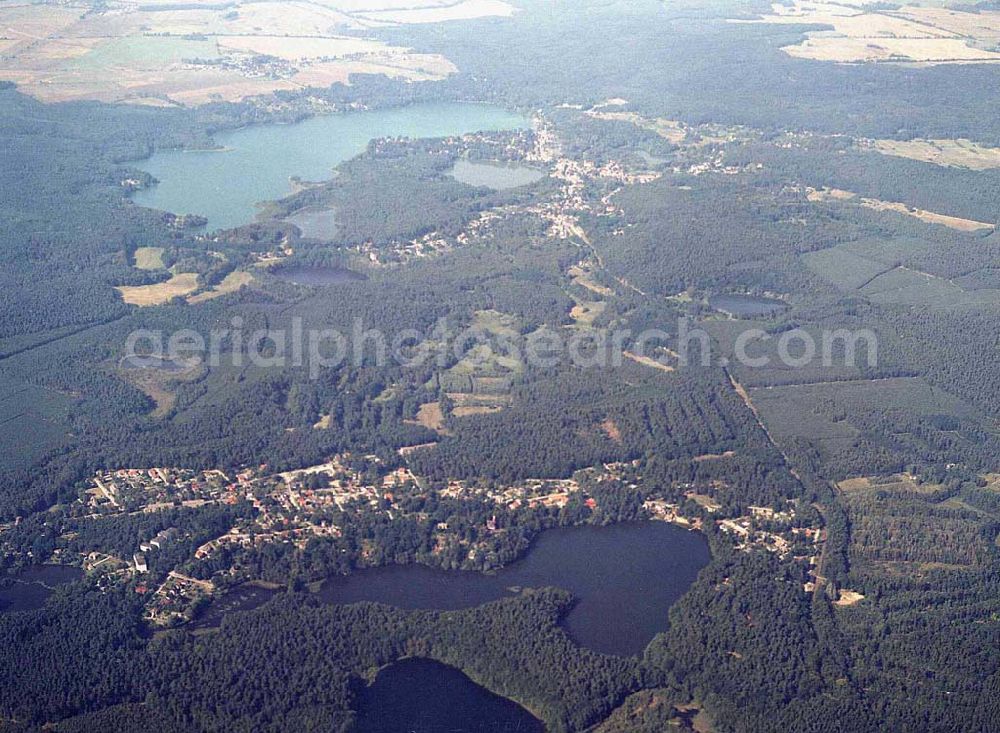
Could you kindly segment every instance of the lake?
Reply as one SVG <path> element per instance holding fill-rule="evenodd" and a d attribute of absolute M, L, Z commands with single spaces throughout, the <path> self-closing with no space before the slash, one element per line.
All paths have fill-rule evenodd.
<path fill-rule="evenodd" d="M 257 203 L 279 199 L 291 193 L 290 177 L 310 181 L 327 180 L 337 164 L 363 153 L 371 140 L 386 137 L 432 138 L 466 134 L 479 131 L 522 129 L 528 126 L 528 119 L 495 106 L 460 103 L 422 103 L 399 108 L 318 116 L 293 124 L 265 124 L 217 134 L 214 138 L 220 150 L 204 151 L 169 150 L 156 152 L 151 158 L 132 164 L 158 178 L 159 184 L 133 194 L 135 204 L 180 214 L 196 214 L 208 217 L 208 229 L 230 228 L 254 220 Z"/>
<path fill-rule="evenodd" d="M 744 317 L 769 316 L 780 312 L 788 308 L 788 304 L 783 301 L 775 299 L 753 296 L 726 294 L 712 295 L 708 301 L 709 307 L 737 318 Z"/>
<path fill-rule="evenodd" d="M 0 613 L 35 610 L 41 608 L 56 587 L 73 582 L 83 577 L 83 572 L 79 568 L 61 565 L 42 565 L 27 568 L 15 575 L 13 584 L 0 588 Z"/>
<path fill-rule="evenodd" d="M 410 658 L 393 664 L 381 670 L 372 684 L 361 692 L 358 703 L 357 732 L 362 733 L 515 733 L 545 733 L 542 724 L 524 708 L 477 685 L 459 670 L 428 659 Z"/>
<path fill-rule="evenodd" d="M 211 602 L 203 612 L 189 624 L 188 630 L 218 628 L 224 616 L 236 612 L 253 610 L 265 604 L 282 591 L 248 583 L 235 587 Z"/>
<path fill-rule="evenodd" d="M 299 228 L 303 237 L 325 241 L 331 240 L 335 236 L 337 227 L 335 209 L 304 209 L 285 219 Z"/>
<path fill-rule="evenodd" d="M 414 564 L 360 570 L 352 574 L 328 579 L 317 594 L 324 602 L 342 604 L 373 601 L 408 609 L 452 610 L 477 606 L 507 596 L 516 588 L 554 586 L 570 591 L 578 600 L 563 621 L 565 629 L 577 643 L 602 653 L 625 655 L 640 654 L 657 633 L 667 630 L 669 608 L 687 589 L 711 558 L 704 536 L 664 522 L 639 522 L 600 527 L 583 526 L 547 530 L 538 537 L 524 558 L 492 575 L 463 571 L 447 571 Z"/>
<path fill-rule="evenodd" d="M 270 273 L 280 280 L 300 285 L 315 286 L 326 286 L 339 285 L 362 281 L 368 278 L 363 274 L 347 268 L 339 267 L 318 267 L 292 266 L 273 269 Z"/>
<path fill-rule="evenodd" d="M 545 176 L 544 172 L 537 169 L 525 166 L 482 163 L 474 163 L 467 160 L 459 160 L 449 172 L 452 177 L 466 185 L 490 188 L 494 190 L 505 190 L 524 186 L 539 181 Z"/>

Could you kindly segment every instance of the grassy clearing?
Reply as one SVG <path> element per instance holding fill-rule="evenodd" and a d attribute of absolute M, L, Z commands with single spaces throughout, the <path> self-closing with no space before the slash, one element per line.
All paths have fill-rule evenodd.
<path fill-rule="evenodd" d="M 412 423 L 420 425 L 439 434 L 444 434 L 444 428 L 445 418 L 441 406 L 438 402 L 429 402 L 421 405 L 417 413 L 416 418 Z"/>
<path fill-rule="evenodd" d="M 837 488 L 846 495 L 856 496 L 880 491 L 903 492 L 908 492 L 920 495 L 932 494 L 944 487 L 940 484 L 932 483 L 921 483 L 915 476 L 908 474 L 896 474 L 889 476 L 858 477 L 844 480 L 837 483 Z"/>
<path fill-rule="evenodd" d="M 614 295 L 614 291 L 607 287 L 600 284 L 593 279 L 593 273 L 582 265 L 575 265 L 569 269 L 568 273 L 572 280 L 573 284 L 578 285 L 586 289 L 603 297 L 610 297 Z"/>
<path fill-rule="evenodd" d="M 481 310 L 474 312 L 473 327 L 481 329 L 489 333 L 508 338 L 516 338 L 520 335 L 519 320 L 514 316 L 494 310 Z"/>
<path fill-rule="evenodd" d="M 657 360 L 651 357 L 636 354 L 629 351 L 624 351 L 622 356 L 636 363 L 665 372 L 671 372 L 675 371 L 675 367 Z"/>
<path fill-rule="evenodd" d="M 162 257 L 164 249 L 159 247 L 141 247 L 135 250 L 134 259 L 134 265 L 137 269 L 146 270 L 157 270 L 166 269 Z"/>
<path fill-rule="evenodd" d="M 578 326 L 589 328 L 593 327 L 594 322 L 604 313 L 607 307 L 607 303 L 602 301 L 580 301 L 570 310 L 570 316 Z"/>
<path fill-rule="evenodd" d="M 482 405 L 478 406 L 463 406 L 454 408 L 452 412 L 454 416 L 459 418 L 478 415 L 491 414 L 502 411 L 503 407 L 494 405 L 487 406 Z"/>
<path fill-rule="evenodd" d="M 242 271 L 235 271 L 230 273 L 217 285 L 210 290 L 188 297 L 189 304 L 198 304 L 221 296 L 230 293 L 235 292 L 245 285 L 250 285 L 254 280 L 252 273 Z"/>
<path fill-rule="evenodd" d="M 840 590 L 838 599 L 832 603 L 834 606 L 843 607 L 849 607 L 859 602 L 865 598 L 864 595 L 855 591 L 847 590 Z"/>

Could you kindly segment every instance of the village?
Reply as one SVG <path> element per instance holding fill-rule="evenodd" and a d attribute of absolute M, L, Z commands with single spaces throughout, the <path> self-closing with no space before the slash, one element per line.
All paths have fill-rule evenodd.
<path fill-rule="evenodd" d="M 153 515 L 170 510 L 198 511 L 211 507 L 249 507 L 242 520 L 212 538 L 196 543 L 183 528 L 169 526 L 142 539 L 130 557 L 119 557 L 110 552 L 92 551 L 75 561 L 60 550 L 62 561 L 81 565 L 103 587 L 130 583 L 145 599 L 145 619 L 155 629 L 188 623 L 220 591 L 240 575 L 236 567 L 218 570 L 220 559 L 281 544 L 301 553 L 313 541 L 336 540 L 351 517 L 379 515 L 390 522 L 422 519 L 425 515 L 411 510 L 412 499 L 434 495 L 440 501 L 473 502 L 497 508 L 472 535 L 445 521 L 434 525 L 435 550 L 459 544 L 470 560 L 488 551 L 490 541 L 508 530 L 498 525 L 497 514 L 523 512 L 553 515 L 573 506 L 598 514 L 601 505 L 592 495 L 607 483 L 648 496 L 642 504 L 642 513 L 650 519 L 668 522 L 692 531 L 709 531 L 743 553 L 761 549 L 804 567 L 809 577 L 802 590 L 808 593 L 815 590 L 826 531 L 817 526 L 802 526 L 793 501 L 783 508 L 750 505 L 744 515 L 728 517 L 716 497 L 726 490 L 723 485 L 700 486 L 687 484 L 671 487 L 669 492 L 649 495 L 641 489 L 635 463 L 610 463 L 576 472 L 570 479 L 531 479 L 512 485 L 452 480 L 435 489 L 404 465 L 390 466 L 377 456 L 344 453 L 315 466 L 276 473 L 265 464 L 231 472 L 160 467 L 103 471 L 95 474 L 68 513 L 91 522 L 121 516 Z"/>

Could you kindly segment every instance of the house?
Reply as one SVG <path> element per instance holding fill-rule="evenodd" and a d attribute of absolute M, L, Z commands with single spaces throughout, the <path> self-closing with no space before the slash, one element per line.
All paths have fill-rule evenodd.
<path fill-rule="evenodd" d="M 144 573 L 148 573 L 148 567 L 145 555 L 141 553 L 137 553 L 133 555 L 133 559 L 137 572 Z"/>

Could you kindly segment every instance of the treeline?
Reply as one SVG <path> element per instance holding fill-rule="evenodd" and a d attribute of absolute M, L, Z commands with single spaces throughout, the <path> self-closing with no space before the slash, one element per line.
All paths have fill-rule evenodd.
<path fill-rule="evenodd" d="M 180 630 L 148 643 L 135 633 L 136 611 L 115 594 L 98 594 L 77 586 L 40 611 L 0 617 L 0 633 L 5 643 L 3 679 L 18 679 L 18 685 L 0 685 L 0 711 L 31 726 L 81 716 L 59 724 L 59 729 L 125 731 L 142 722 L 163 730 L 349 730 L 358 688 L 372 670 L 406 656 L 428 657 L 459 668 L 477 682 L 536 711 L 552 731 L 580 730 L 599 720 L 635 690 L 664 681 L 663 675 L 639 660 L 601 655 L 576 646 L 556 623 L 572 601 L 566 593 L 550 589 L 534 591 L 463 612 L 409 612 L 369 603 L 346 606 L 324 606 L 302 594 L 283 594 L 263 608 L 226 617 L 218 633 L 197 637 Z"/>
<path fill-rule="evenodd" d="M 514 404 L 500 413 L 463 418 L 459 423 L 461 435 L 445 438 L 434 449 L 416 452 L 410 462 L 418 473 L 440 482 L 449 478 L 484 478 L 508 482 L 533 477 L 568 477 L 575 469 L 610 461 L 624 461 L 655 454 L 665 458 L 691 458 L 761 444 L 762 434 L 730 388 L 714 373 L 648 374 L 648 367 L 626 366 L 593 371 L 565 368 L 531 376 L 513 390 Z M 599 374 L 601 379 L 581 379 Z"/>

